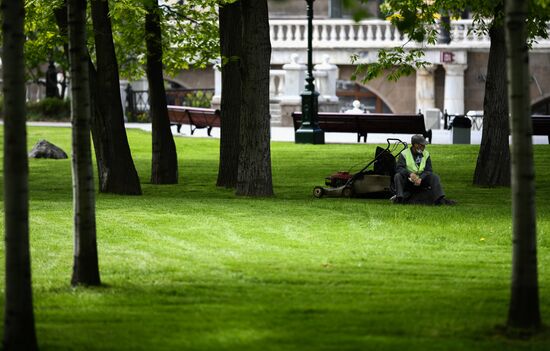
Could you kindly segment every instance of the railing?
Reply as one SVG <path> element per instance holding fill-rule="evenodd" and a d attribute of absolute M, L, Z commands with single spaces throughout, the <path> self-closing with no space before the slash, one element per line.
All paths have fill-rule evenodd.
<path fill-rule="evenodd" d="M 331 48 L 338 49 L 351 48 L 370 49 L 394 47 L 408 43 L 408 38 L 401 33 L 388 21 L 374 19 L 357 22 L 345 19 L 324 19 L 322 20 L 313 20 L 313 33 L 312 38 L 314 48 Z M 307 48 L 307 20 L 283 20 L 279 19 L 270 21 L 270 36 L 272 47 L 276 49 L 297 48 Z M 472 20 L 468 19 L 451 21 L 450 27 L 451 43 L 440 45 L 453 48 L 489 48 L 490 44 L 489 36 L 485 34 L 480 36 L 473 31 L 474 27 Z M 550 39 L 540 39 L 533 44 L 533 48 L 550 48 Z M 409 46 L 416 46 L 421 44 L 410 42 Z"/>
<path fill-rule="evenodd" d="M 402 44 L 407 40 L 400 32 L 387 21 L 379 20 L 369 20 L 358 22 L 342 19 L 330 20 L 313 20 L 313 33 L 312 38 L 314 47 L 319 48 L 325 47 L 330 48 L 357 48 L 364 47 L 366 42 L 377 43 L 383 46 L 393 46 Z M 307 20 L 270 20 L 270 36 L 272 47 L 277 48 L 301 48 L 307 46 Z"/>
<path fill-rule="evenodd" d="M 167 104 L 171 105 L 201 107 L 210 107 L 212 98 L 214 94 L 214 89 L 167 89 L 166 92 Z M 129 84 L 126 90 L 126 114 L 129 122 L 149 122 L 149 94 L 147 90 L 133 90 Z"/>

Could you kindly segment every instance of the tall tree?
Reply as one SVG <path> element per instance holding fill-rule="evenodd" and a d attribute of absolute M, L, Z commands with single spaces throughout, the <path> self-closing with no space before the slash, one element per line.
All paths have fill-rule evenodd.
<path fill-rule="evenodd" d="M 138 175 L 131 155 L 126 133 L 121 98 L 118 65 L 113 42 L 112 29 L 109 13 L 109 5 L 108 0 L 91 0 L 91 10 L 93 23 L 97 71 L 92 81 L 93 85 L 94 109 L 92 128 L 97 159 L 102 161 L 98 163 L 100 187 L 100 192 L 134 195 L 141 195 L 141 189 Z"/>
<path fill-rule="evenodd" d="M 240 120 L 241 98 L 241 80 L 239 68 L 242 52 L 242 36 L 241 3 L 238 1 L 232 4 L 220 5 L 219 10 L 219 27 L 222 62 L 221 70 L 222 76 L 220 152 L 219 168 L 217 182 L 217 186 L 232 188 L 236 186 L 237 182 L 240 142 Z"/>
<path fill-rule="evenodd" d="M 538 289 L 536 225 L 535 194 L 535 173 L 533 161 L 532 132 L 529 86 L 530 82 L 529 67 L 529 55 L 527 42 L 528 34 L 527 26 L 528 6 L 529 2 L 522 0 L 506 0 L 506 30 L 508 94 L 511 111 L 512 153 L 512 197 L 513 229 L 513 250 L 511 296 L 507 324 L 509 328 L 538 329 L 541 325 Z"/>
<path fill-rule="evenodd" d="M 506 73 L 506 47 L 503 22 L 501 18 L 495 17 L 489 30 L 489 34 L 491 42 L 488 62 L 483 106 L 484 126 L 482 133 L 481 143 L 473 179 L 473 184 L 484 186 L 510 186 L 510 160 L 509 137 L 509 113 L 507 96 Z M 502 13 L 503 4 L 501 2 L 495 9 L 495 13 Z"/>
<path fill-rule="evenodd" d="M 236 195 L 253 196 L 273 196 L 270 149 L 269 81 L 271 47 L 269 29 L 267 0 L 241 0 L 242 26 L 243 39 L 242 46 L 242 58 L 240 64 L 242 86 L 240 136 L 241 149 L 239 157 L 238 179 L 236 189 Z"/>
<path fill-rule="evenodd" d="M 74 257 L 73 272 L 71 281 L 72 285 L 100 285 L 96 237 L 95 202 L 90 136 L 90 120 L 91 112 L 90 107 L 89 63 L 86 45 L 86 0 L 68 0 L 68 25 L 72 102 L 71 110 L 72 130 L 72 150 L 73 195 L 74 217 Z"/>
<path fill-rule="evenodd" d="M 2 0 L 1 6 L 2 16 L 2 66 L 4 109 L 4 161 L 3 165 L 4 189 L 5 256 L 5 288 L 3 350 L 38 350 L 34 321 L 31 279 L 31 263 L 29 243 L 28 168 L 26 129 L 25 121 L 26 115 L 25 101 L 26 97 L 23 48 L 25 39 L 24 32 L 24 23 L 25 13 L 23 0 Z"/>
<path fill-rule="evenodd" d="M 97 165 L 99 188 L 100 192 L 131 195 L 140 195 L 141 191 L 139 180 L 130 151 L 124 126 L 124 119 L 120 97 L 118 67 L 112 37 L 112 31 L 108 14 L 108 2 L 104 0 L 93 0 L 92 5 L 92 16 L 94 20 L 94 38 L 96 42 L 97 71 L 87 50 L 91 105 L 91 129 Z M 67 17 L 67 0 L 59 0 L 53 10 L 60 36 L 66 39 L 63 43 L 65 53 L 68 55 L 67 34 L 68 30 Z"/>
<path fill-rule="evenodd" d="M 162 35 L 158 0 L 145 0 L 146 17 L 145 20 L 145 36 L 147 52 L 147 61 L 146 65 L 147 77 L 149 85 L 150 115 L 152 123 L 152 163 L 151 182 L 154 184 L 174 184 L 178 182 L 178 170 L 176 148 L 170 126 L 166 101 L 166 94 L 164 84 L 162 57 L 163 53 L 162 44 Z"/>

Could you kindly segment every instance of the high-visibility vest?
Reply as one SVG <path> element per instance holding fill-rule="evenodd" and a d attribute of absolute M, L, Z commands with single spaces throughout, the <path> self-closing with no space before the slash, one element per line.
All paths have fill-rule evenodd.
<path fill-rule="evenodd" d="M 406 163 L 407 170 L 411 173 L 420 174 L 424 171 L 426 164 L 426 162 L 429 157 L 430 156 L 428 151 L 424 150 L 422 159 L 420 165 L 417 165 L 414 159 L 414 157 L 410 148 L 408 149 L 403 151 L 402 153 L 405 159 Z"/>

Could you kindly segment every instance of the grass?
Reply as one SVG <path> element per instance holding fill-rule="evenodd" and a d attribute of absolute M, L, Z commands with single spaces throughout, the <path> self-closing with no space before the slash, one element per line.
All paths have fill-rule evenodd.
<path fill-rule="evenodd" d="M 214 139 L 176 138 L 180 171 L 180 185 L 155 186 L 150 184 L 150 134 L 132 129 L 128 135 L 145 194 L 137 198 L 101 194 L 97 195 L 97 220 L 102 288 L 71 288 L 69 284 L 72 264 L 72 207 L 70 160 L 30 160 L 30 211 L 35 317 L 41 350 L 549 350 L 550 335 L 547 331 L 529 340 L 515 340 L 502 337 L 495 326 L 506 322 L 511 266 L 511 243 L 510 190 L 506 188 L 480 188 L 470 185 L 479 146 L 430 145 L 434 166 L 441 176 L 448 196 L 460 202 L 456 207 L 394 206 L 384 199 L 313 199 L 311 189 L 332 172 L 360 166 L 372 158 L 375 145 L 297 145 L 290 143 L 272 143 L 272 157 L 275 198 L 236 198 L 231 190 L 216 188 L 219 141 Z M 550 320 L 550 194 L 549 145 L 536 145 L 535 150 L 537 177 L 538 250 L 541 312 L 546 323 Z M 29 128 L 29 145 L 42 137 L 69 151 L 71 134 L 67 128 Z"/>

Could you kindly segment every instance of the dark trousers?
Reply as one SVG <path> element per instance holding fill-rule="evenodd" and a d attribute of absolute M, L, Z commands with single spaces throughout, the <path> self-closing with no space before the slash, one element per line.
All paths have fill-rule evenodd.
<path fill-rule="evenodd" d="M 439 176 L 435 174 L 428 175 L 423 178 L 421 183 L 419 186 L 415 186 L 408 178 L 397 172 L 394 177 L 394 185 L 397 197 L 405 198 L 409 196 L 411 192 L 417 191 L 421 188 L 428 189 L 431 191 L 434 201 L 444 196 L 445 196 L 443 189 L 441 185 Z"/>

